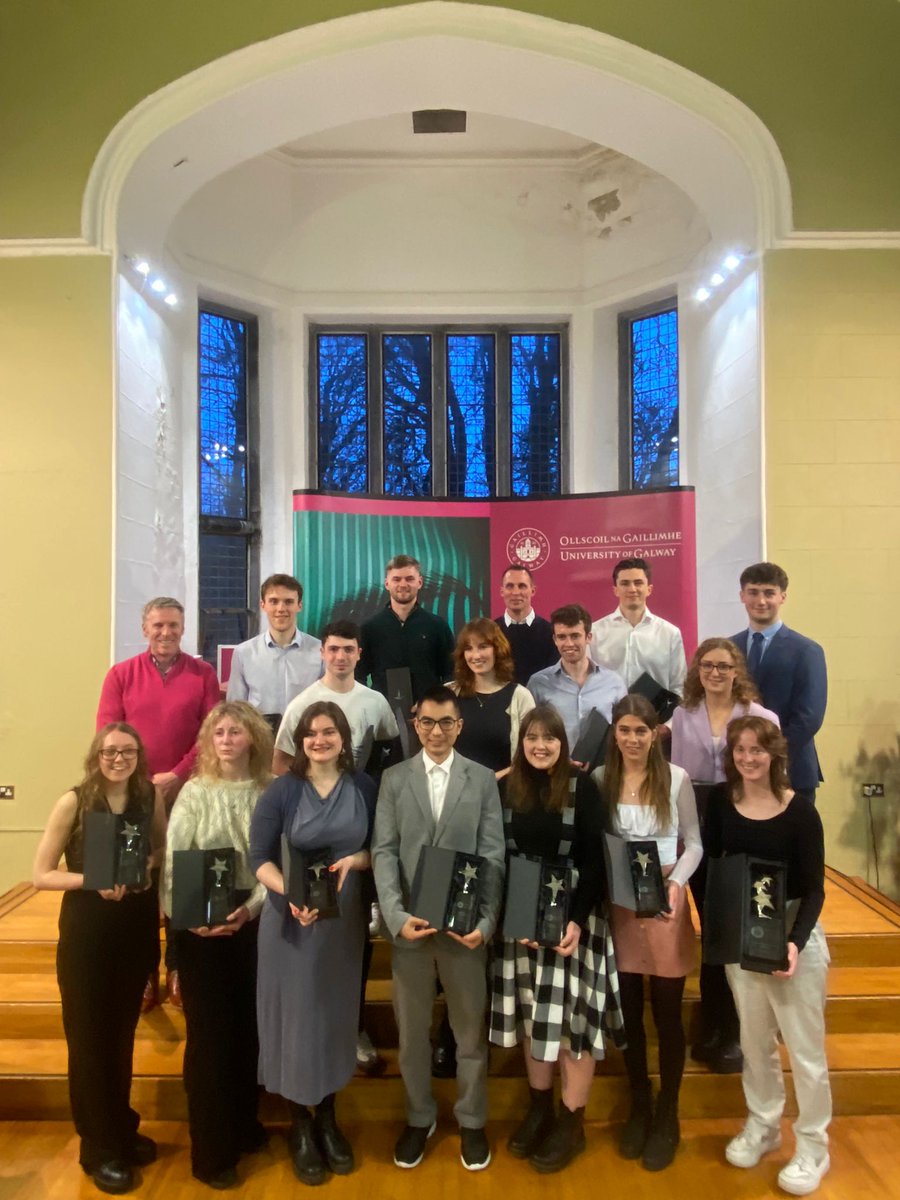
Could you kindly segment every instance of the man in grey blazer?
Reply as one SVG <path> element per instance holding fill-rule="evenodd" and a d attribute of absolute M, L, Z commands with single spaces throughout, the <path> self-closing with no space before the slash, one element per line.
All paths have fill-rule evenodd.
<path fill-rule="evenodd" d="M 372 859 L 382 917 L 392 943 L 393 998 L 400 1039 L 399 1063 L 407 1094 L 407 1125 L 396 1145 L 394 1160 L 399 1167 L 413 1168 L 422 1160 L 427 1140 L 435 1128 L 437 1109 L 431 1088 L 431 1047 L 429 1037 L 436 978 L 440 977 L 457 1046 L 457 1101 L 453 1110 L 461 1132 L 461 1161 L 469 1171 L 487 1167 L 491 1154 L 484 1130 L 486 1111 L 487 1043 L 485 1021 L 486 989 L 486 945 L 494 930 L 502 897 L 505 851 L 501 808 L 495 777 L 491 771 L 455 753 L 453 747 L 462 726 L 456 696 L 443 685 L 426 692 L 418 706 L 414 725 L 423 748 L 419 755 L 384 772 L 378 798 L 372 848 Z M 483 856 L 480 914 L 476 930 L 464 937 L 430 928 L 427 921 L 409 910 L 410 892 L 421 849 L 428 844 Z"/>

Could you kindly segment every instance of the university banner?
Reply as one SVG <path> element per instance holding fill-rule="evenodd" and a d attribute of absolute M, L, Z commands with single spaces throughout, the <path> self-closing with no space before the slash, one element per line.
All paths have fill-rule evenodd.
<path fill-rule="evenodd" d="M 501 613 L 500 576 L 510 562 L 529 566 L 537 587 L 536 610 L 544 615 L 564 603 L 579 602 L 597 619 L 614 609 L 611 570 L 620 558 L 641 556 L 652 565 L 654 588 L 650 609 L 681 627 L 689 657 L 696 643 L 696 562 L 693 488 L 677 488 L 650 492 L 577 495 L 551 500 L 442 500 L 376 499 L 303 491 L 294 493 L 294 570 L 304 586 L 304 607 L 299 624 L 316 636 L 327 621 L 343 616 L 360 622 L 388 600 L 383 588 L 385 563 L 395 554 L 408 554 L 421 561 L 426 584 L 421 594 L 422 604 L 445 618 L 455 631 L 475 616 Z"/>

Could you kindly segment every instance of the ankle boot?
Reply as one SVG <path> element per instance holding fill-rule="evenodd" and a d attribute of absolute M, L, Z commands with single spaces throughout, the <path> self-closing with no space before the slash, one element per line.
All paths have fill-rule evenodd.
<path fill-rule="evenodd" d="M 315 1140 L 312 1119 L 306 1106 L 291 1104 L 292 1120 L 289 1143 L 292 1163 L 295 1174 L 300 1181 L 310 1186 L 318 1185 L 324 1183 L 327 1177 L 326 1167 Z"/>
<path fill-rule="evenodd" d="M 322 1103 L 317 1106 L 313 1123 L 314 1132 L 317 1144 L 332 1173 L 343 1175 L 351 1173 L 355 1165 L 353 1151 L 348 1140 L 336 1123 L 334 1093 L 324 1099 Z"/>
<path fill-rule="evenodd" d="M 510 1153 L 517 1158 L 525 1158 L 538 1148 L 554 1127 L 556 1119 L 554 1109 L 552 1089 L 536 1089 L 529 1086 L 530 1098 L 530 1105 L 524 1119 L 508 1139 L 507 1146 Z"/>
<path fill-rule="evenodd" d="M 583 1128 L 584 1106 L 572 1111 L 562 1104 L 553 1129 L 540 1145 L 528 1158 L 532 1165 L 539 1173 L 551 1173 L 563 1169 L 571 1160 L 585 1149 L 586 1141 Z"/>
<path fill-rule="evenodd" d="M 626 1159 L 633 1160 L 641 1157 L 650 1134 L 653 1114 L 651 1086 L 648 1081 L 645 1089 L 632 1092 L 630 1113 L 621 1131 L 618 1146 L 620 1155 Z"/>
<path fill-rule="evenodd" d="M 660 1171 L 672 1164 L 680 1138 L 677 1097 L 672 1098 L 662 1094 L 658 1097 L 651 1130 L 642 1155 L 642 1164 L 648 1171 Z"/>

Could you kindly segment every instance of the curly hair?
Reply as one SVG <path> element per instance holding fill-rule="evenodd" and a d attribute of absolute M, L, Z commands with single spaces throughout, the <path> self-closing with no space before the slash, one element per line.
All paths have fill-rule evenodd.
<path fill-rule="evenodd" d="M 317 717 L 324 716 L 332 720 L 340 736 L 342 744 L 337 762 L 339 770 L 343 773 L 353 774 L 356 770 L 353 757 L 351 732 L 345 715 L 339 706 L 330 701 L 316 701 L 308 706 L 301 715 L 292 733 L 296 751 L 295 757 L 290 769 L 291 773 L 301 778 L 305 778 L 309 775 L 310 762 L 303 745 L 304 738 L 310 736 L 312 723 Z"/>
<path fill-rule="evenodd" d="M 705 692 L 700 677 L 700 662 L 710 651 L 719 651 L 729 654 L 735 669 L 731 694 L 733 702 L 745 705 L 760 699 L 758 690 L 748 672 L 745 657 L 738 647 L 729 639 L 720 637 L 711 637 L 702 642 L 698 647 L 692 659 L 685 681 L 683 692 L 683 708 L 690 710 L 696 709 L 705 700 Z"/>
<path fill-rule="evenodd" d="M 624 774 L 624 763 L 622 754 L 615 737 L 615 730 L 618 723 L 624 716 L 633 716 L 639 719 L 652 731 L 658 730 L 659 718 L 651 703 L 644 696 L 630 692 L 613 707 L 611 723 L 611 735 L 607 740 L 603 778 L 603 793 L 614 814 L 620 801 Z M 665 828 L 673 816 L 670 796 L 671 784 L 671 771 L 664 757 L 657 736 L 650 746 L 647 764 L 647 774 L 640 790 L 640 801 L 650 806 L 655 812 L 657 828 Z"/>
<path fill-rule="evenodd" d="M 275 738 L 269 725 L 254 707 L 243 701 L 226 701 L 218 704 L 208 713 L 200 729 L 197 740 L 198 753 L 195 767 L 192 774 L 194 778 L 218 779 L 222 777 L 221 766 L 215 750 L 213 738 L 215 728 L 224 720 L 229 718 L 239 723 L 250 737 L 249 769 L 251 778 L 263 787 L 272 779 L 271 766 Z"/>
<path fill-rule="evenodd" d="M 114 732 L 126 734 L 134 740 L 138 752 L 134 770 L 127 780 L 127 807 L 137 805 L 149 812 L 153 808 L 154 790 L 149 778 L 145 749 L 141 737 L 134 727 L 124 722 L 112 722 L 98 730 L 92 741 L 84 761 L 84 775 L 77 789 L 80 799 L 81 819 L 86 812 L 107 811 L 106 795 L 105 790 L 107 781 L 100 768 L 100 753 L 107 735 Z"/>
<path fill-rule="evenodd" d="M 511 808 L 517 811 L 528 811 L 541 806 L 550 812 L 560 813 L 568 806 L 570 792 L 569 781 L 571 776 L 570 753 L 564 724 L 558 711 L 552 705 L 539 705 L 532 709 L 522 718 L 518 743 L 507 782 L 506 798 Z M 533 726 L 540 726 L 545 734 L 560 741 L 559 759 L 545 772 L 529 764 L 524 751 L 524 737 Z M 549 779 L 549 792 L 545 785 Z"/>
<path fill-rule="evenodd" d="M 506 684 L 514 678 L 514 666 L 510 644 L 499 626 L 490 618 L 479 618 L 469 622 L 459 631 L 453 657 L 454 673 L 454 681 L 457 686 L 459 695 L 465 697 L 473 695 L 476 690 L 476 677 L 466 662 L 465 655 L 469 642 L 478 639 L 484 640 L 492 647 L 494 654 L 494 674 L 499 684 Z"/>
<path fill-rule="evenodd" d="M 789 789 L 787 741 L 780 729 L 768 719 L 758 716 L 744 716 L 731 721 L 727 727 L 724 760 L 726 779 L 732 798 L 740 798 L 743 794 L 743 779 L 734 762 L 733 754 L 734 748 L 742 733 L 747 732 L 755 734 L 759 744 L 771 757 L 769 772 L 769 782 L 772 792 L 780 803 L 784 803 L 785 793 Z"/>

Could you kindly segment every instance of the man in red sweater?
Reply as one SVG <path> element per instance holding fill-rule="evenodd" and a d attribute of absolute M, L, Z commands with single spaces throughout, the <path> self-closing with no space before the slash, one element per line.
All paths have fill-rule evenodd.
<path fill-rule="evenodd" d="M 170 597 L 155 597 L 143 607 L 142 630 L 148 642 L 148 651 L 113 666 L 104 679 L 97 714 L 97 728 L 122 720 L 134 726 L 143 740 L 152 783 L 161 790 L 168 811 L 192 770 L 196 754 L 196 739 L 205 717 L 220 699 L 219 683 L 211 666 L 180 651 L 184 628 L 184 609 L 179 601 Z M 167 948 L 167 986 L 171 1000 L 180 1007 L 180 992 L 176 970 Z M 144 994 L 144 1012 L 157 1003 L 157 981 L 151 977 Z"/>

